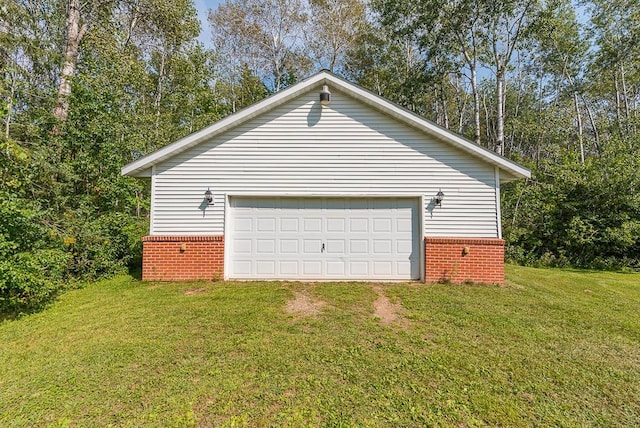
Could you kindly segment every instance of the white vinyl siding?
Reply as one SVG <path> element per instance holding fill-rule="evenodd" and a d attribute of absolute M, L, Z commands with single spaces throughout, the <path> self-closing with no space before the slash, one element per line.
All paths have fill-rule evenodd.
<path fill-rule="evenodd" d="M 496 177 L 494 166 L 421 132 L 333 89 L 330 107 L 322 108 L 317 100 L 318 91 L 312 91 L 157 165 L 155 172 L 151 235 L 224 235 L 224 207 L 226 195 L 243 194 L 247 195 L 348 196 L 372 195 L 381 196 L 424 196 L 424 232 L 429 236 L 472 237 L 497 237 Z M 446 196 L 441 206 L 435 207 L 429 202 L 441 188 Z M 214 194 L 214 206 L 205 206 L 203 196 L 208 187 Z"/>

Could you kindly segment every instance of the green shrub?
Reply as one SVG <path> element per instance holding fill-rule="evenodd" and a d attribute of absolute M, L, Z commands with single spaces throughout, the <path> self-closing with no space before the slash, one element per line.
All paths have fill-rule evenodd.
<path fill-rule="evenodd" d="M 64 286 L 67 272 L 67 264 L 70 258 L 69 254 L 61 250 L 55 249 L 44 249 L 18 253 L 8 259 L 0 262 L 0 313 L 15 313 L 24 312 L 40 308 L 48 302 Z"/>
<path fill-rule="evenodd" d="M 68 276 L 68 263 L 71 257 L 63 248 L 56 235 L 43 225 L 44 212 L 32 207 L 33 204 L 5 193 L 0 193 L 0 313 L 17 313 L 35 309 L 47 303 L 64 284 Z"/>
<path fill-rule="evenodd" d="M 132 264 L 141 262 L 142 246 L 140 238 L 146 231 L 148 225 L 146 219 L 135 218 L 122 213 L 113 212 L 101 215 L 94 218 L 83 216 L 67 216 L 64 229 L 68 235 L 65 240 L 68 250 L 71 255 L 70 270 L 75 277 L 86 278 L 100 278 L 123 272 Z"/>
<path fill-rule="evenodd" d="M 640 268 L 640 176 L 637 172 L 640 168 L 640 140 L 635 147 L 628 147 L 621 142 L 611 141 L 599 159 L 589 159 L 584 165 L 572 163 L 558 164 L 543 162 L 533 168 L 533 179 L 510 183 L 504 187 L 503 212 L 504 237 L 507 243 L 505 258 L 524 265 L 562 267 L 571 266 L 600 269 Z"/>

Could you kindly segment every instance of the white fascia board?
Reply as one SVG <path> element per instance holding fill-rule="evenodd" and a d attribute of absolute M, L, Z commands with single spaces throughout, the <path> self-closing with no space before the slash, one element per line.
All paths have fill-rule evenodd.
<path fill-rule="evenodd" d="M 459 148 L 485 160 L 494 165 L 509 172 L 519 178 L 531 178 L 531 173 L 527 168 L 522 166 L 455 134 L 450 131 L 416 115 L 416 114 L 362 88 L 356 86 L 336 76 L 327 73 L 326 80 L 334 84 L 344 92 L 375 108 L 420 130 L 450 143 Z"/>
<path fill-rule="evenodd" d="M 308 87 L 324 81 L 326 77 L 326 72 L 317 74 L 238 112 L 230 115 L 213 124 L 183 138 L 124 166 L 121 170 L 121 175 L 128 175 L 136 177 L 149 176 L 147 170 L 159 163 L 212 137 L 241 124 L 257 116 L 282 104 L 306 91 Z"/>

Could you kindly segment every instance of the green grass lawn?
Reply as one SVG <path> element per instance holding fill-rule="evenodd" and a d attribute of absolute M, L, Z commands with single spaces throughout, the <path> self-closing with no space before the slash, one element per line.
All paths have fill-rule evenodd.
<path fill-rule="evenodd" d="M 363 283 L 141 283 L 127 276 L 95 283 L 63 295 L 42 313 L 0 323 L 0 426 L 385 426 L 636 426 L 640 420 L 640 275 L 507 267 L 508 286 L 384 284 L 378 288 L 395 303 L 401 302 L 403 319 L 387 325 L 374 316 L 375 286 Z M 286 311 L 287 302 L 300 290 L 313 301 L 323 302 L 317 315 L 293 314 Z"/>

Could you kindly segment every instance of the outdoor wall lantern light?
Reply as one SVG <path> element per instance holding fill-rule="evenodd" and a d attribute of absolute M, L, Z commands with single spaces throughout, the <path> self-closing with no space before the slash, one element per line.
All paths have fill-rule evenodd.
<path fill-rule="evenodd" d="M 205 190 L 204 196 L 208 203 L 209 204 L 213 204 L 213 195 L 209 187 L 206 192 Z"/>
<path fill-rule="evenodd" d="M 325 106 L 329 105 L 329 104 L 331 100 L 331 94 L 329 90 L 327 85 L 324 85 L 321 92 L 320 93 L 320 101 L 321 105 Z"/>
<path fill-rule="evenodd" d="M 441 206 L 443 200 L 445 195 L 444 194 L 441 190 L 439 190 L 436 195 L 434 201 L 436 206 Z"/>

